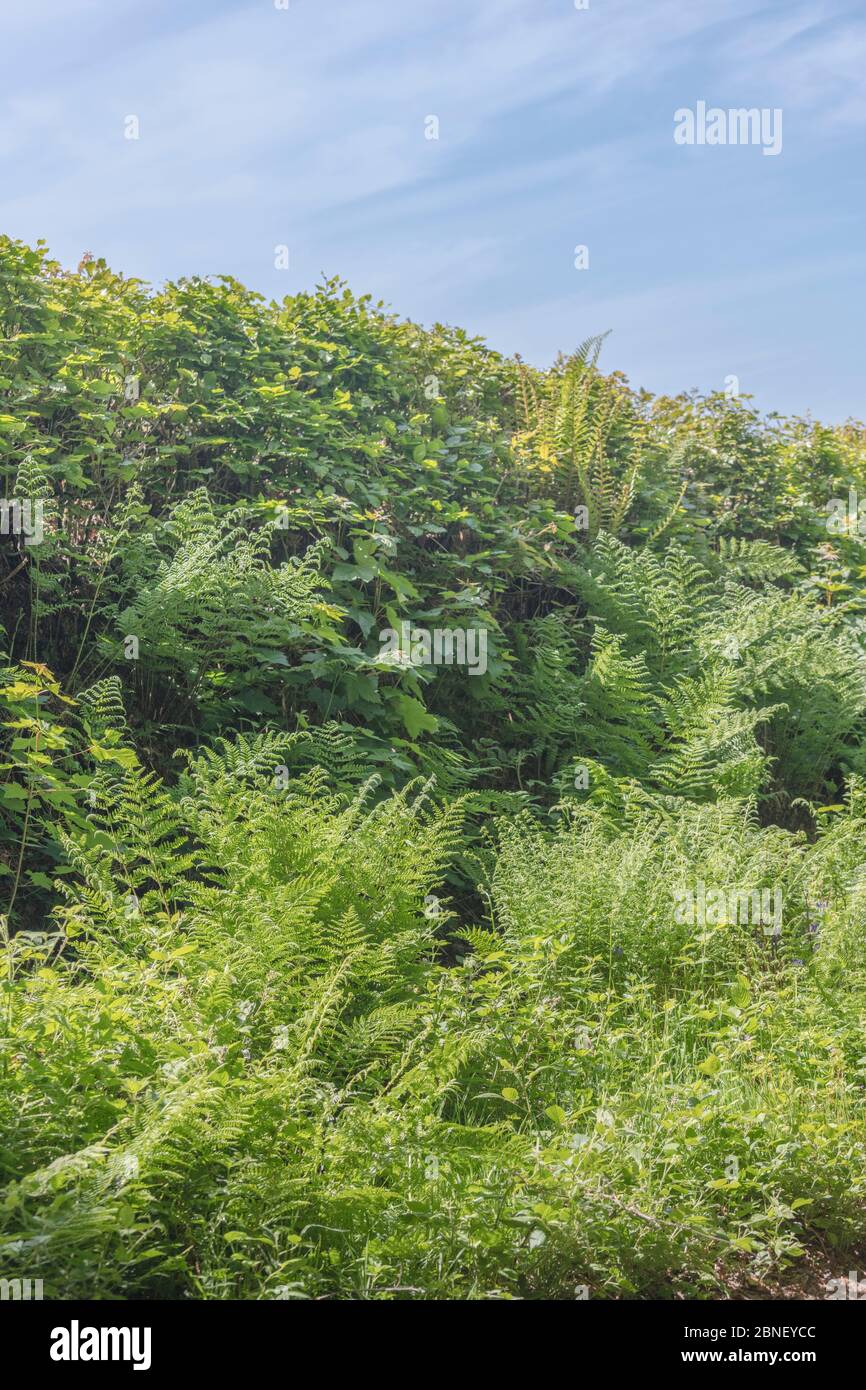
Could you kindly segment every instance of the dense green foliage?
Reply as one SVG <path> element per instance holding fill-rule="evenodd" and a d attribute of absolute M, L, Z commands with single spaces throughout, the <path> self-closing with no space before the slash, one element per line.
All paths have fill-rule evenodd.
<path fill-rule="evenodd" d="M 541 374 L 454 329 L 404 323 L 337 283 L 270 305 L 232 280 L 183 282 L 154 292 L 90 258 L 68 273 L 37 249 L 0 239 L 0 468 L 3 498 L 41 506 L 42 536 L 5 526 L 0 563 L 2 778 L 0 785 L 0 1276 L 43 1278 L 47 1297 L 444 1298 L 721 1295 L 845 1269 L 864 1241 L 866 797 L 863 541 L 856 525 L 829 536 L 827 502 L 866 488 L 866 430 L 760 416 L 741 398 L 654 399 L 600 370 L 598 340 Z M 485 670 L 385 657 L 380 634 L 403 625 L 486 635 Z M 683 897 L 716 887 L 729 905 L 688 915 Z M 749 916 L 730 897 L 765 894 Z"/>

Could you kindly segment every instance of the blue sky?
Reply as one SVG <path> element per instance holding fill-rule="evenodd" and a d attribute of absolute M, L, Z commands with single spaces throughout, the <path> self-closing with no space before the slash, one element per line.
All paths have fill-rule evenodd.
<path fill-rule="evenodd" d="M 866 416 L 864 181 L 866 177 L 866 10 L 862 0 L 724 0 L 590 0 L 586 11 L 569 0 L 289 0 L 288 10 L 262 0 L 0 0 L 0 229 L 31 242 L 42 236 L 59 259 L 75 265 L 85 249 L 106 257 L 115 269 L 158 283 L 187 274 L 230 274 L 275 298 L 335 273 L 420 322 L 452 322 L 542 366 L 592 333 L 612 329 L 601 363 L 655 392 L 721 388 L 732 374 L 761 407 L 837 420 Z M 680 146 L 673 139 L 674 111 L 703 100 L 716 107 L 782 108 L 784 148 L 775 158 L 755 146 Z M 289 270 L 275 269 L 274 247 L 289 246 Z M 577 244 L 589 247 L 589 270 L 573 267 Z M 123 138 L 128 115 L 140 119 L 139 140 Z M 438 117 L 439 140 L 425 139 L 425 118 Z"/>

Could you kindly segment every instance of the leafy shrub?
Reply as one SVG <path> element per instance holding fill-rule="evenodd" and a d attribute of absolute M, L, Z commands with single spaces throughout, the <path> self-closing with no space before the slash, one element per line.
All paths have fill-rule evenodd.
<path fill-rule="evenodd" d="M 2 535 L 0 884 L 8 889 L 0 925 L 0 1263 L 4 1277 L 39 1277 L 55 1297 L 359 1298 L 703 1297 L 812 1279 L 815 1260 L 850 1259 L 863 1243 L 864 758 L 863 543 L 855 528 L 829 545 L 821 507 L 865 483 L 863 426 L 760 419 L 746 401 L 650 398 L 600 370 L 598 340 L 541 374 L 454 329 L 407 324 L 335 281 L 272 305 L 230 279 L 191 279 L 155 292 L 88 257 L 74 274 L 22 243 L 0 239 L 0 470 L 4 495 L 41 502 L 44 536 Z M 484 628 L 487 671 L 382 660 L 380 631 Z"/>

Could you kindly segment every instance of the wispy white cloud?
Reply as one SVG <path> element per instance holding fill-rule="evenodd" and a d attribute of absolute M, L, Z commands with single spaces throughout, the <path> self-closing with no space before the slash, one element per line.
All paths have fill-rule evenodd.
<path fill-rule="evenodd" d="M 744 28 L 735 29 L 720 51 L 720 61 L 727 70 L 737 75 L 739 83 L 750 82 L 756 92 L 772 92 L 772 105 L 782 102 L 802 118 L 811 120 L 819 133 L 829 133 L 839 126 L 866 126 L 866 93 L 863 76 L 866 71 L 866 18 L 851 17 L 851 12 L 835 4 L 804 5 L 777 11 Z"/>

